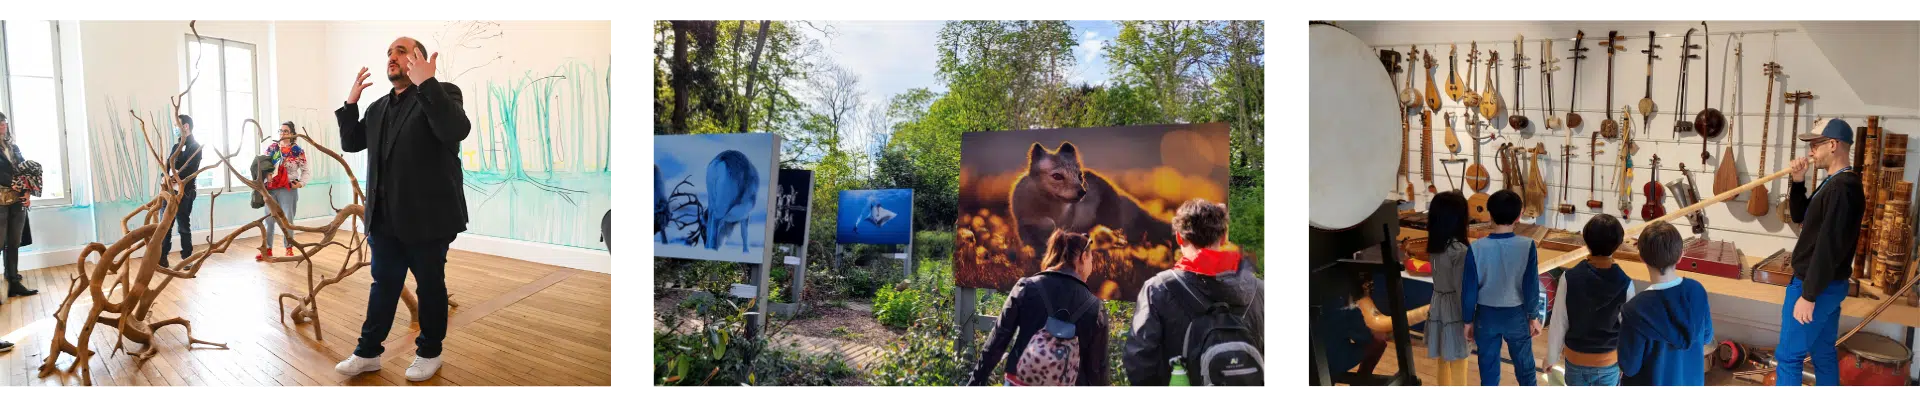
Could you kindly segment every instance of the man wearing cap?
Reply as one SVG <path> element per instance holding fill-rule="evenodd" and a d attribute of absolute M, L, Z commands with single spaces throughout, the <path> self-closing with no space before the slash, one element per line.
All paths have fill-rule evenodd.
<path fill-rule="evenodd" d="M 1801 235 L 1792 252 L 1791 262 L 1795 277 L 1787 288 L 1782 308 L 1781 328 L 1776 358 L 1777 385 L 1797 386 L 1802 384 L 1803 361 L 1810 353 L 1816 376 L 1816 385 L 1839 385 L 1838 355 L 1835 346 L 1842 302 L 1848 293 L 1850 268 L 1858 238 L 1865 199 L 1860 175 L 1851 168 L 1849 154 L 1853 131 L 1848 122 L 1832 118 L 1821 131 L 1799 134 L 1798 139 L 1809 143 L 1809 155 L 1791 162 L 1790 212 L 1793 220 L 1802 225 Z M 1813 192 L 1811 199 L 1806 193 L 1806 175 L 1812 166 L 1823 166 L 1830 174 Z"/>

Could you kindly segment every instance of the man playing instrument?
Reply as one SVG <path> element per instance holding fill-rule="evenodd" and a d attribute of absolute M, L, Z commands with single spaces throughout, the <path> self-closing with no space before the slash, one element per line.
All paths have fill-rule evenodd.
<path fill-rule="evenodd" d="M 1842 301 L 1848 294 L 1850 268 L 1858 240 L 1865 199 L 1860 175 L 1851 168 L 1849 158 L 1853 129 L 1843 120 L 1831 119 L 1820 132 L 1801 133 L 1798 138 L 1809 143 L 1809 156 L 1792 161 L 1790 204 L 1791 217 L 1802 225 L 1801 236 L 1794 247 L 1791 260 L 1794 274 L 1783 302 L 1779 345 L 1776 351 L 1778 385 L 1800 386 L 1804 360 L 1810 353 L 1815 370 L 1817 385 L 1839 385 L 1838 355 L 1835 347 Z M 1815 189 L 1810 199 L 1806 194 L 1806 173 L 1817 163 L 1832 173 Z"/>

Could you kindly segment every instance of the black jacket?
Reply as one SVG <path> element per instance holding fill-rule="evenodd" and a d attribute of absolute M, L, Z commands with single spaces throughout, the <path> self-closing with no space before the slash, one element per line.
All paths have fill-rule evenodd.
<path fill-rule="evenodd" d="M 393 235 L 404 241 L 428 241 L 449 240 L 458 233 L 465 231 L 468 217 L 463 190 L 459 143 L 469 135 L 471 122 L 462 108 L 462 94 L 457 86 L 431 78 L 407 91 L 419 91 L 403 96 L 396 104 L 392 91 L 370 104 L 363 119 L 356 104 L 347 104 L 335 111 L 345 152 L 370 151 L 367 156 L 367 215 L 370 230 Z M 384 118 L 389 112 L 398 114 L 400 125 L 394 136 L 385 135 Z"/>
<path fill-rule="evenodd" d="M 1132 386 L 1167 386 L 1172 370 L 1167 360 L 1178 356 L 1186 345 L 1185 332 L 1192 317 L 1200 316 L 1213 302 L 1224 302 L 1230 305 L 1246 307 L 1245 323 L 1254 334 L 1264 334 L 1264 299 L 1261 280 L 1254 275 L 1255 268 L 1250 258 L 1242 257 L 1237 270 L 1217 276 L 1207 276 L 1179 269 L 1165 270 L 1149 279 L 1139 291 L 1131 336 L 1126 342 L 1123 365 Z M 1196 303 L 1182 286 L 1174 281 L 1176 275 L 1198 291 L 1205 304 Z M 1254 345 L 1264 351 L 1264 344 Z"/>
<path fill-rule="evenodd" d="M 1074 323 L 1081 353 L 1077 386 L 1104 386 L 1110 384 L 1107 354 L 1109 338 L 1109 326 L 1104 313 L 1104 306 L 1081 279 L 1074 274 L 1061 271 L 1043 271 L 1043 273 L 1021 279 L 1009 294 L 995 330 L 991 333 L 987 347 L 982 352 L 971 377 L 970 385 L 987 385 L 996 380 L 989 377 L 1004 355 L 1006 364 L 1005 372 L 1016 372 L 1020 358 L 1032 336 L 1045 325 L 1049 314 L 1041 298 L 1050 298 L 1052 308 L 1073 311 L 1091 301 L 1097 302 Z"/>
<path fill-rule="evenodd" d="M 203 151 L 201 145 L 194 136 L 184 136 L 169 152 L 171 156 L 170 164 L 175 173 L 176 177 L 183 180 L 192 175 L 202 167 Z M 185 183 L 187 189 L 197 189 L 196 182 L 190 181 Z"/>
<path fill-rule="evenodd" d="M 20 155 L 19 160 L 12 160 L 6 157 L 6 153 L 0 153 L 0 186 L 12 185 L 17 169 L 17 165 L 27 160 L 24 154 L 21 154 L 17 144 L 9 144 L 13 155 Z M 22 213 L 18 215 L 24 220 L 20 247 L 32 245 L 33 241 L 30 214 Z M 6 208 L 14 208 L 16 212 L 25 212 L 24 204 L 15 204 Z"/>
<path fill-rule="evenodd" d="M 1791 262 L 1796 278 L 1802 281 L 1802 299 L 1812 303 L 1833 280 L 1845 281 L 1849 278 L 1859 235 L 1865 200 L 1861 178 L 1858 173 L 1850 170 L 1830 176 L 1810 201 L 1806 193 L 1806 184 L 1802 182 L 1791 182 L 1790 205 L 1793 219 L 1802 225 L 1801 233 L 1792 252 Z"/>

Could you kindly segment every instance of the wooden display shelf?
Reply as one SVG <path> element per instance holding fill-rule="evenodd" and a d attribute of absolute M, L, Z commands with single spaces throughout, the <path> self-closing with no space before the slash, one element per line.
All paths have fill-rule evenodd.
<path fill-rule="evenodd" d="M 1740 298 L 1778 306 L 1785 298 L 1785 288 L 1744 279 L 1733 279 L 1685 271 L 1678 271 L 1682 276 L 1700 282 L 1709 293 Z M 1912 307 L 1903 302 L 1896 302 L 1876 318 L 1875 322 L 1889 322 L 1908 327 L 1920 327 L 1920 308 Z M 1841 314 L 1848 317 L 1863 318 L 1874 310 L 1881 301 L 1866 297 L 1849 297 L 1843 302 Z M 1642 262 L 1616 260 L 1616 264 L 1630 277 L 1638 282 L 1648 282 L 1648 277 L 1645 266 Z M 1399 238 L 1419 238 L 1427 236 L 1426 231 L 1401 227 Z M 1566 252 L 1538 248 L 1539 261 L 1548 261 Z M 1764 256 L 1748 255 L 1743 262 L 1746 267 L 1763 260 Z M 1879 294 L 1878 289 L 1864 289 L 1863 292 Z M 1578 262 L 1574 262 L 1562 267 L 1571 268 Z M 1541 267 L 1543 271 L 1552 267 Z"/>

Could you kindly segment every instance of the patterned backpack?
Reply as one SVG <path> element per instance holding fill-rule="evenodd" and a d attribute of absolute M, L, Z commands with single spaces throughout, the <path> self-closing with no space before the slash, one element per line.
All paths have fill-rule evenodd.
<path fill-rule="evenodd" d="M 1008 374 L 1021 385 L 1036 386 L 1068 386 L 1075 385 L 1079 376 L 1081 348 L 1077 338 L 1076 324 L 1084 314 L 1098 309 L 1101 304 L 1098 297 L 1090 297 L 1071 312 L 1065 309 L 1056 310 L 1048 296 L 1043 294 L 1039 297 L 1048 314 L 1046 325 L 1031 336 L 1018 363 L 1018 372 Z M 1104 358 L 1106 351 L 1099 351 L 1097 358 Z"/>

